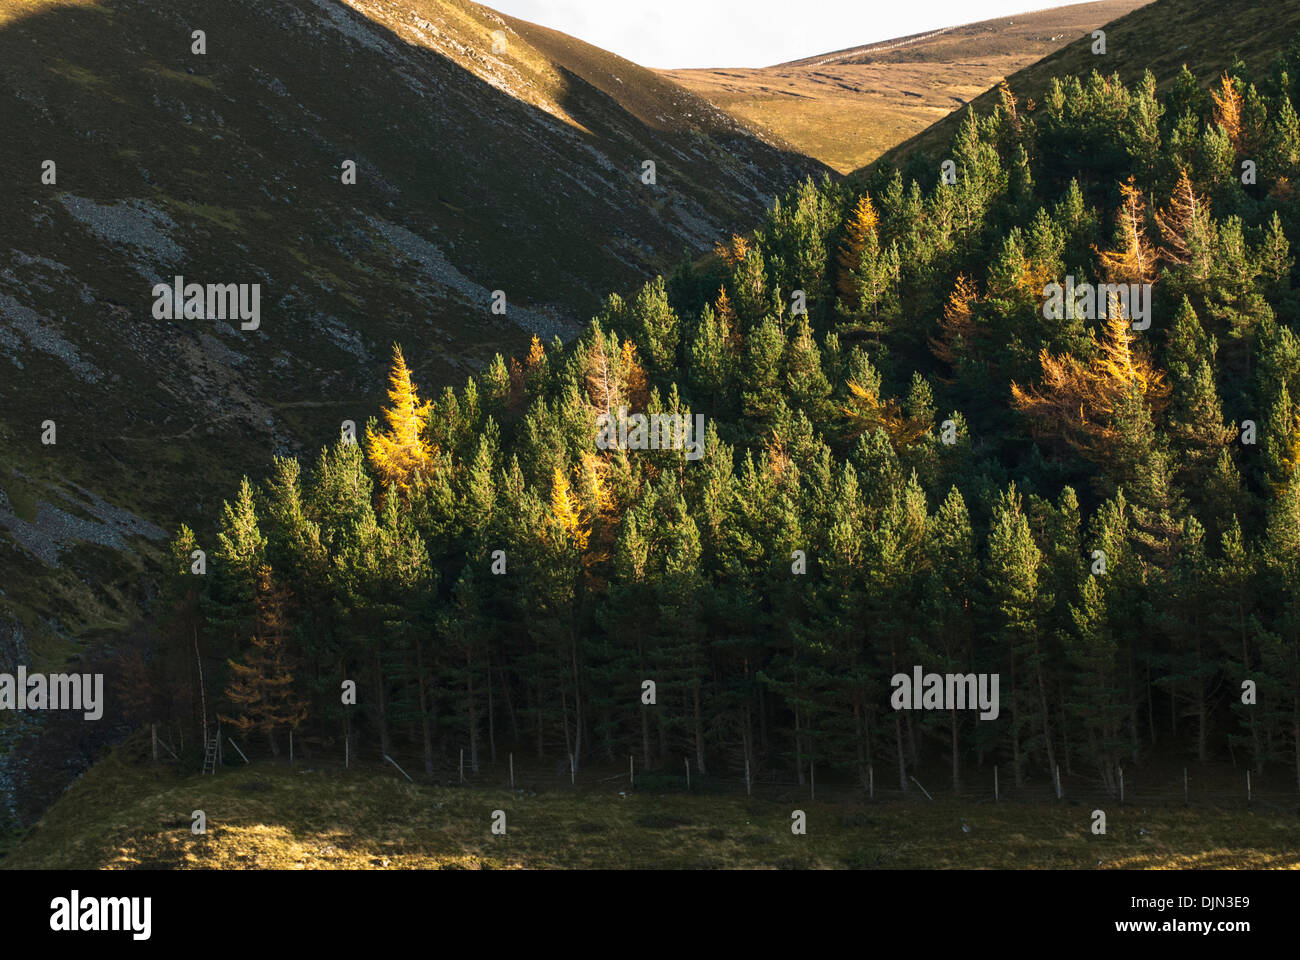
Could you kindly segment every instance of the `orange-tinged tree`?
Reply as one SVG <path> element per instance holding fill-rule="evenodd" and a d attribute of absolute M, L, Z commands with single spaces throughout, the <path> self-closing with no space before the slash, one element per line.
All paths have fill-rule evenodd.
<path fill-rule="evenodd" d="M 881 401 L 874 389 L 851 379 L 847 383 L 849 391 L 849 404 L 841 409 L 849 423 L 849 434 L 851 438 L 883 428 L 897 451 L 915 443 L 931 426 L 920 420 L 909 418 L 902 413 L 896 399 Z"/>
<path fill-rule="evenodd" d="M 750 247 L 749 241 L 742 236 L 733 234 L 729 241 L 725 243 L 719 241 L 715 243 L 715 252 L 729 268 L 734 268 L 745 259 Z"/>
<path fill-rule="evenodd" d="M 1235 79 L 1225 73 L 1222 78 L 1219 92 L 1211 90 L 1211 96 L 1214 102 L 1213 121 L 1225 130 L 1236 151 L 1240 153 L 1243 147 L 1242 120 L 1242 96 L 1237 87 Z"/>
<path fill-rule="evenodd" d="M 639 363 L 636 345 L 630 339 L 623 341 L 621 349 L 622 371 L 626 397 L 630 410 L 642 410 L 648 401 L 649 391 L 646 373 Z"/>
<path fill-rule="evenodd" d="M 274 732 L 283 727 L 296 728 L 307 716 L 307 704 L 294 693 L 289 646 L 290 626 L 288 608 L 290 599 L 286 590 L 273 582 L 270 568 L 264 565 L 259 569 L 257 593 L 257 628 L 243 662 L 229 661 L 232 677 L 225 696 L 237 707 L 234 716 L 222 715 L 222 720 L 242 731 L 256 731 L 268 735 L 275 756 L 279 751 Z"/>
<path fill-rule="evenodd" d="M 939 322 L 939 337 L 928 337 L 931 353 L 955 370 L 959 358 L 954 345 L 959 339 L 966 350 L 970 350 L 976 335 L 972 307 L 978 300 L 978 290 L 974 282 L 964 274 L 959 274 L 944 310 L 943 318 Z"/>
<path fill-rule="evenodd" d="M 1096 251 L 1109 281 L 1140 284 L 1153 282 L 1156 271 L 1156 256 L 1153 248 L 1146 238 L 1146 205 L 1141 191 L 1138 187 L 1134 176 L 1130 175 L 1127 183 L 1121 185 L 1122 203 L 1117 215 L 1118 237 L 1119 244 L 1116 250 Z"/>
<path fill-rule="evenodd" d="M 1041 386 L 1024 388 L 1012 381 L 1013 406 L 1032 417 L 1035 433 L 1063 439 L 1086 455 L 1097 458 L 1117 439 L 1114 418 L 1125 398 L 1135 386 L 1154 413 L 1167 405 L 1171 391 L 1162 371 L 1152 365 L 1145 351 L 1136 345 L 1130 324 L 1120 309 L 1113 309 L 1106 323 L 1103 338 L 1091 334 L 1097 348 L 1094 357 L 1086 364 L 1069 354 L 1054 357 L 1045 348 L 1039 356 L 1043 374 Z"/>
<path fill-rule="evenodd" d="M 1208 277 L 1210 264 L 1209 254 L 1213 225 L 1211 221 L 1209 199 L 1197 194 L 1187 172 L 1183 169 L 1166 209 L 1156 212 L 1155 219 L 1163 239 L 1158 258 L 1170 263 L 1189 266 L 1194 277 L 1201 279 Z"/>
<path fill-rule="evenodd" d="M 372 466 L 386 487 L 395 487 L 403 493 L 409 493 L 410 485 L 417 471 L 427 475 L 435 452 L 424 436 L 427 428 L 426 418 L 431 405 L 420 401 L 400 347 L 395 345 L 388 395 L 392 405 L 383 409 L 388 428 L 377 432 L 368 424 L 366 436 L 367 451 Z"/>

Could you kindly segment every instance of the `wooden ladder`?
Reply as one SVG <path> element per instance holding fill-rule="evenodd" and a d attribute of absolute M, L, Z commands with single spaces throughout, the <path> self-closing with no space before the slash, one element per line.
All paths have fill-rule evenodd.
<path fill-rule="evenodd" d="M 203 774 L 211 773 L 215 775 L 216 770 L 219 762 L 219 747 L 220 743 L 219 739 L 220 733 L 205 740 L 205 754 L 203 768 Z"/>

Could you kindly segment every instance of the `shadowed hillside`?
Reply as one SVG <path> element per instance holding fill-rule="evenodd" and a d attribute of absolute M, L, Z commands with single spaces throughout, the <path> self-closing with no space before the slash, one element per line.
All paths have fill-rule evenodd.
<path fill-rule="evenodd" d="M 210 515 L 241 469 L 274 453 L 319 449 L 349 417 L 361 424 L 376 390 L 375 373 L 394 339 L 403 339 L 422 387 L 431 392 L 502 354 L 522 353 L 530 334 L 568 336 L 586 321 L 606 291 L 627 287 L 758 217 L 772 196 L 818 166 L 757 139 L 728 117 L 674 84 L 584 44 L 506 21 L 486 8 L 457 0 L 346 4 L 337 0 L 111 0 L 65 3 L 0 0 L 0 93 L 6 132 L 0 155 L 8 180 L 0 206 L 0 571 L 0 669 L 63 662 L 89 631 L 126 625 L 150 605 L 152 565 L 165 530 L 180 516 Z M 153 285 L 176 276 L 202 284 L 260 284 L 260 325 L 247 331 L 231 319 L 155 319 Z M 490 312 L 493 291 L 504 292 L 506 315 Z M 657 163 L 655 184 L 641 181 L 646 159 Z M 344 183 L 344 161 L 356 161 L 355 184 Z M 44 422 L 55 424 L 55 444 L 41 443 Z M 206 53 L 194 53 L 193 31 L 203 31 Z"/>

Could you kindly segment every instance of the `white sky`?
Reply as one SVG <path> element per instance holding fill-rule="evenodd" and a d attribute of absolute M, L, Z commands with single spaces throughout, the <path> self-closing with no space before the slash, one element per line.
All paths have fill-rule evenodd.
<path fill-rule="evenodd" d="M 564 32 L 647 67 L 658 68 L 764 66 L 929 30 L 1060 6 L 1079 0 L 486 0 L 486 5 L 500 12 Z"/>

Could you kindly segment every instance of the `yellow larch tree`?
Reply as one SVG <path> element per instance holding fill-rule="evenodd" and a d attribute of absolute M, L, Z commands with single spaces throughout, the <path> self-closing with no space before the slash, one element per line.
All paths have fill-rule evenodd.
<path fill-rule="evenodd" d="M 1097 349 L 1091 361 L 1086 364 L 1069 354 L 1054 357 L 1045 348 L 1041 353 L 1042 381 L 1040 386 L 1024 388 L 1012 381 L 1013 406 L 1032 417 L 1036 434 L 1057 437 L 1089 456 L 1104 452 L 1118 437 L 1112 421 L 1124 398 L 1135 385 L 1155 415 L 1167 405 L 1172 390 L 1161 371 L 1152 364 L 1145 350 L 1136 344 L 1129 321 L 1120 308 L 1113 308 L 1105 323 L 1104 334 L 1099 340 L 1094 332 L 1092 337 Z"/>
<path fill-rule="evenodd" d="M 605 334 L 599 333 L 593 338 L 587 353 L 585 368 L 585 379 L 589 402 L 604 414 L 611 415 L 624 400 L 616 366 L 605 347 Z"/>
<path fill-rule="evenodd" d="M 857 307 L 858 295 L 854 280 L 854 274 L 859 265 L 863 247 L 871 235 L 875 233 L 878 225 L 878 217 L 868 193 L 860 196 L 845 222 L 843 239 L 840 246 L 838 256 L 839 271 L 837 283 L 837 290 L 852 309 Z"/>
<path fill-rule="evenodd" d="M 388 393 L 391 405 L 383 410 L 388 428 L 375 432 L 372 425 L 367 426 L 366 439 L 367 453 L 372 466 L 384 485 L 407 494 L 414 475 L 419 472 L 427 476 L 436 451 L 424 437 L 427 426 L 426 418 L 431 405 L 420 401 L 400 347 L 395 344 Z"/>
<path fill-rule="evenodd" d="M 1208 199 L 1197 194 L 1185 168 L 1181 172 L 1167 208 L 1156 212 L 1155 219 L 1163 240 L 1158 254 L 1159 258 L 1169 263 L 1189 266 L 1196 279 L 1205 279 L 1209 274 L 1210 208 Z"/>
<path fill-rule="evenodd" d="M 975 336 L 973 305 L 978 302 L 978 290 L 974 282 L 964 274 L 959 274 L 944 310 L 943 318 L 939 322 L 939 337 L 928 337 L 931 353 L 955 371 L 958 357 L 953 345 L 959 338 L 967 351 L 971 350 Z"/>
<path fill-rule="evenodd" d="M 850 395 L 848 405 L 840 409 L 849 422 L 849 436 L 853 438 L 883 428 L 896 449 L 900 450 L 913 444 L 929 429 L 930 425 L 920 420 L 909 418 L 902 413 L 896 399 L 881 401 L 876 392 L 851 378 L 847 383 Z"/>
<path fill-rule="evenodd" d="M 715 243 L 715 252 L 729 268 L 733 269 L 745 258 L 751 245 L 746 238 L 735 234 L 726 243 L 720 241 Z"/>
<path fill-rule="evenodd" d="M 1237 87 L 1235 79 L 1225 73 L 1222 78 L 1219 91 L 1210 91 L 1214 104 L 1213 121 L 1224 128 L 1235 150 L 1239 153 L 1243 150 L 1242 111 L 1243 98 Z"/>
<path fill-rule="evenodd" d="M 574 493 L 562 468 L 556 466 L 553 476 L 550 504 L 551 520 L 557 539 L 565 539 L 575 545 L 580 552 L 585 551 L 590 533 L 590 522 L 584 517 L 578 497 Z"/>
<path fill-rule="evenodd" d="M 1109 251 L 1096 250 L 1109 282 L 1136 283 L 1140 284 L 1153 282 L 1156 271 L 1156 256 L 1153 248 L 1146 238 L 1146 205 L 1141 191 L 1138 187 L 1134 176 L 1130 175 L 1128 181 L 1121 185 L 1122 202 L 1117 217 L 1120 245 L 1118 249 Z"/>
<path fill-rule="evenodd" d="M 644 409 L 649 397 L 649 390 L 647 376 L 643 368 L 639 363 L 636 345 L 629 339 L 622 342 L 621 353 L 622 371 L 625 394 L 630 410 L 638 411 Z"/>

